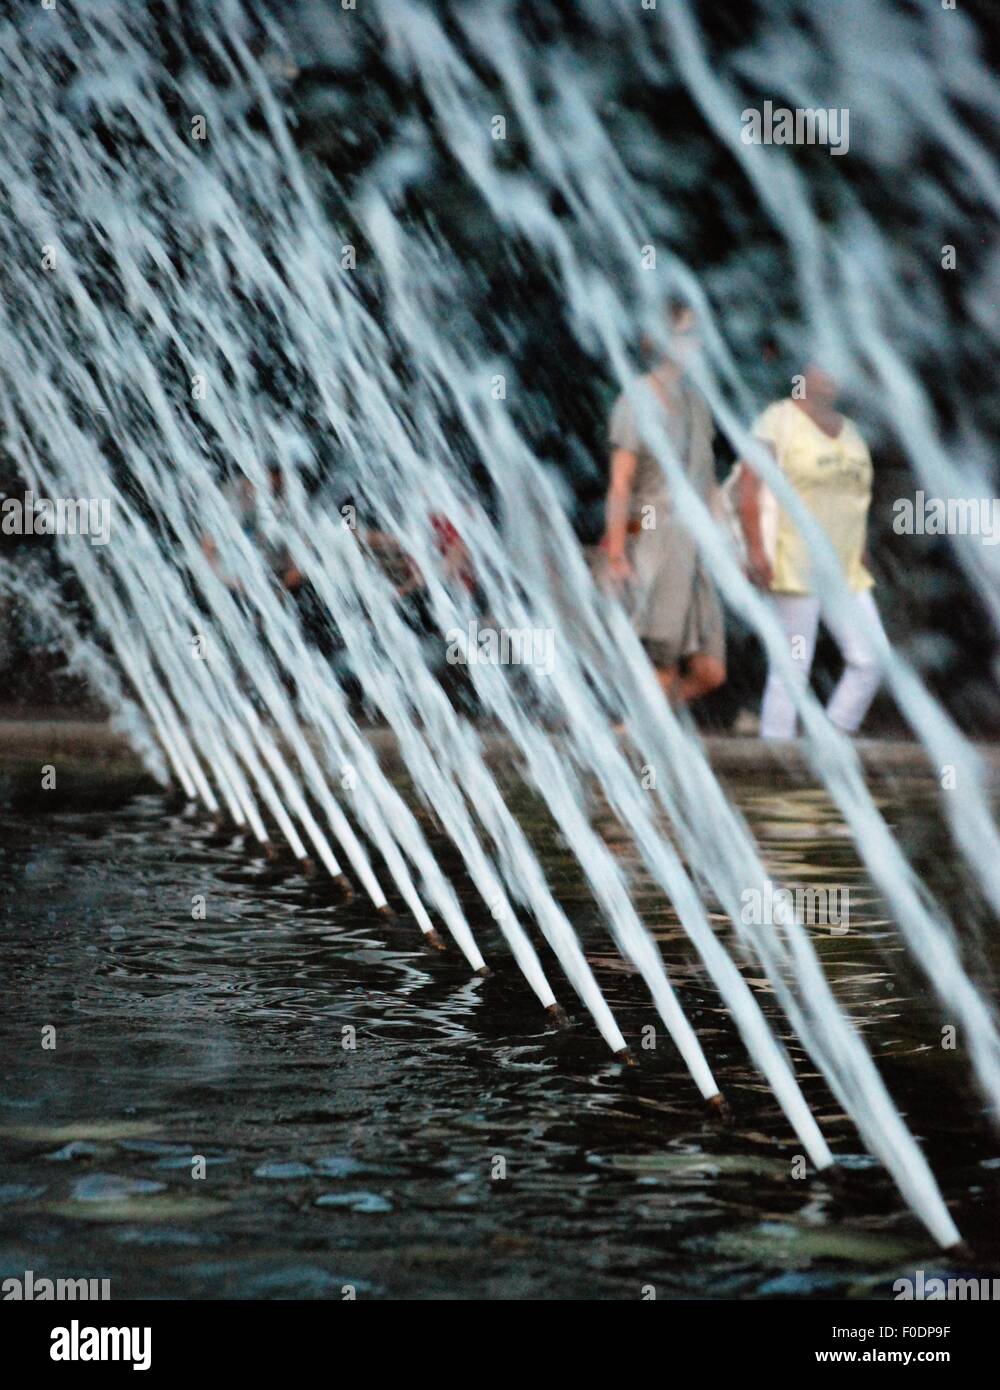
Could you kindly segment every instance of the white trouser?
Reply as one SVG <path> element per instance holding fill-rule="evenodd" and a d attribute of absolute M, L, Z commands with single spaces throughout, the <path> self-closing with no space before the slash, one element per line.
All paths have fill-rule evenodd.
<path fill-rule="evenodd" d="M 842 601 L 838 611 L 823 610 L 823 620 L 837 644 L 845 663 L 844 670 L 827 706 L 827 713 L 832 723 L 846 733 L 854 733 L 863 721 L 882 679 L 877 653 L 865 630 L 865 619 L 882 633 L 878 611 L 870 590 L 863 590 Z M 805 685 L 808 681 L 812 665 L 821 610 L 820 598 L 813 596 L 772 595 L 774 609 L 790 646 L 798 683 Z M 792 694 L 784 679 L 772 666 L 769 671 L 761 708 L 761 737 L 769 739 L 789 739 L 795 736 L 796 712 Z"/>

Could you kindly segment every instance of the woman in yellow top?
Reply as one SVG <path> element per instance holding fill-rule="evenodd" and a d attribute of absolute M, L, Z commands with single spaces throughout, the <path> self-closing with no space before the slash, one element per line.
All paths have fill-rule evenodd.
<path fill-rule="evenodd" d="M 769 406 L 754 424 L 753 435 L 771 447 L 778 464 L 806 507 L 826 533 L 840 561 L 851 593 L 850 601 L 833 607 L 814 593 L 811 556 L 808 543 L 745 462 L 740 476 L 740 511 L 751 577 L 759 585 L 770 590 L 802 684 L 809 681 L 820 615 L 838 644 L 846 666 L 827 707 L 828 718 L 842 731 L 853 734 L 861 725 L 881 681 L 878 659 L 867 635 L 872 626 L 881 631 L 879 616 L 871 592 L 874 582 L 864 563 L 873 471 L 869 451 L 855 424 L 836 410 L 837 382 L 813 364 L 805 372 L 803 399 L 785 399 Z M 792 695 L 783 678 L 770 669 L 761 708 L 761 737 L 787 740 L 795 735 L 796 713 Z"/>

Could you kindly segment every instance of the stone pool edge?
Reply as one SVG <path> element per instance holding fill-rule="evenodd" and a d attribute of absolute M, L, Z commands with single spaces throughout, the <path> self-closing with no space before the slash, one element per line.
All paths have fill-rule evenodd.
<path fill-rule="evenodd" d="M 116 800 L 158 788 L 125 737 L 106 721 L 69 719 L 0 719 L 0 804 L 29 799 L 40 804 L 109 798 Z M 782 783 L 819 784 L 798 743 L 764 743 L 758 738 L 733 735 L 707 735 L 702 740 L 713 770 L 722 778 L 778 778 Z M 885 782 L 900 777 L 939 781 L 940 771 L 931 765 L 921 744 L 905 740 L 861 739 L 854 744 L 869 782 Z M 364 732 L 384 765 L 401 765 L 396 740 L 390 729 L 373 726 Z M 488 763 L 509 766 L 511 746 L 503 734 L 484 728 L 482 735 Z M 1000 743 L 974 743 L 982 761 L 987 784 L 1000 789 Z M 48 766 L 55 768 L 57 797 L 42 790 L 42 769 Z"/>

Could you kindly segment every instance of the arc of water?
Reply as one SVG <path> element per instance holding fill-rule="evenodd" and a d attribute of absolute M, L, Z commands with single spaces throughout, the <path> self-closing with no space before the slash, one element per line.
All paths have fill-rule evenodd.
<path fill-rule="evenodd" d="M 541 875 L 525 843 L 522 851 L 521 868 L 530 867 L 530 900 L 542 931 L 613 1052 L 627 1052 L 625 1040 L 607 1005 L 582 954 L 571 926 L 550 898 Z M 357 579 L 353 588 L 346 587 L 330 569 L 315 563 L 317 557 L 303 545 L 297 555 L 332 614 L 336 614 L 339 631 L 356 647 L 370 643 L 370 630 L 364 622 L 350 621 L 351 610 L 359 594 Z M 534 953 L 513 913 L 504 912 L 499 920 L 510 943 L 523 970 L 526 966 L 542 989 L 535 989 L 546 1008 L 555 1002 L 547 983 L 537 979 Z M 320 518 L 316 530 L 325 555 L 338 554 L 347 570 L 358 561 L 351 548 L 355 545 L 343 530 Z M 396 650 L 406 639 L 388 604 L 382 604 L 379 621 L 394 630 L 389 647 Z M 383 711 L 406 741 L 406 729 L 398 702 L 387 701 Z M 473 839 L 464 828 L 464 818 L 459 816 L 456 843 L 468 853 Z M 490 891 L 494 877 L 491 873 L 487 879 L 476 879 L 491 909 L 496 903 L 496 895 Z M 366 575 L 365 600 L 377 590 L 376 575 Z M 418 744 L 411 732 L 408 746 L 415 754 Z M 445 751 L 438 745 L 434 759 L 440 761 Z M 365 668 L 369 681 L 373 673 L 369 663 Z M 420 680 L 416 670 L 412 678 Z M 424 761 L 425 773 L 430 765 Z"/>
<path fill-rule="evenodd" d="M 538 785 L 548 789 L 547 801 L 562 831 L 567 834 L 594 893 L 605 908 L 619 951 L 636 964 L 680 1053 L 705 1099 L 717 1097 L 720 1091 L 691 1026 L 681 1010 L 655 947 L 631 906 L 614 862 L 602 841 L 585 824 L 577 809 L 563 797 L 554 801 L 551 790 L 560 784 L 560 768 L 549 756 L 551 749 L 536 745 L 528 751 L 541 761 Z M 479 773 L 469 791 L 470 802 L 481 815 L 488 796 L 494 813 L 507 821 L 507 843 L 515 831 L 500 797 L 491 797 L 483 784 L 481 756 L 460 724 L 437 683 L 429 680 L 414 638 L 384 601 L 376 605 L 371 584 L 363 589 L 369 605 L 369 625 L 356 631 L 369 630 L 372 622 L 383 635 L 383 644 L 397 670 L 395 688 L 407 691 L 422 718 L 426 738 L 432 744 L 432 757 L 422 760 L 426 776 L 434 763 L 449 769 L 460 785 L 469 781 L 464 770 L 472 767 Z M 383 709 L 411 757 L 418 757 L 414 726 L 403 708 L 384 698 Z M 504 925 L 504 913 L 497 919 Z"/>
<path fill-rule="evenodd" d="M 343 768 L 347 753 L 364 768 L 363 787 L 373 791 L 375 800 L 391 817 L 394 831 L 406 845 L 410 858 L 421 871 L 444 920 L 475 971 L 482 971 L 485 963 L 472 938 L 451 888 L 444 880 L 408 809 L 384 778 L 350 718 L 343 698 L 330 684 L 326 670 L 320 680 L 303 683 L 302 692 L 310 708 L 315 726 L 332 752 L 335 764 Z M 381 812 L 362 794 L 358 799 L 361 819 L 385 858 L 391 874 L 424 935 L 437 944 L 437 935 Z M 288 669 L 317 671 L 316 661 L 306 648 L 289 617 L 266 585 L 253 586 L 252 600 L 270 642 L 287 660 Z M 277 685 L 268 678 L 264 680 L 265 695 L 282 728 L 308 766 L 312 755 L 276 695 Z M 202 579 L 209 585 L 216 584 L 216 597 L 227 612 L 234 612 L 228 594 L 220 592 L 217 577 L 201 569 Z M 221 531 L 234 526 L 230 510 L 218 504 L 213 511 Z M 342 822 L 344 838 L 353 840 L 353 832 L 337 806 L 334 826 Z M 313 760 L 318 783 L 323 777 Z M 332 713 L 336 734 L 328 722 Z M 386 901 L 378 889 L 382 905 Z"/>
<path fill-rule="evenodd" d="M 453 894 L 441 880 L 435 884 L 436 896 L 443 908 L 442 914 L 474 970 L 482 971 L 484 962 L 464 922 Z M 376 842 L 382 844 L 397 882 L 425 935 L 436 938 L 433 926 L 425 911 L 389 837 L 376 829 Z M 200 552 L 191 551 L 189 557 L 204 583 L 215 586 L 215 613 L 225 615 L 227 629 L 238 649 L 241 634 L 231 628 L 237 611 L 231 597 L 204 562 L 198 567 Z M 263 682 L 265 696 L 286 732 L 291 728 L 276 696 L 276 685 L 268 676 Z M 273 619 L 275 604 L 273 597 L 269 606 L 264 600 L 270 595 L 267 585 L 259 583 L 250 588 L 260 612 Z M 234 525 L 232 515 L 220 504 L 213 513 L 221 528 Z M 306 755 L 308 745 L 296 735 L 294 741 L 300 755 Z M 371 881 L 381 906 L 386 901 L 373 876 Z M 347 833 L 353 838 L 353 833 L 337 807 L 337 815 Z M 251 569 L 255 558 L 251 552 L 243 556 Z M 425 856 L 424 869 L 434 862 L 428 852 Z M 254 715 L 254 731 L 261 736 L 259 722 Z M 252 715 L 252 710 L 243 702 L 243 715 Z M 276 755 L 272 745 L 269 750 L 272 763 Z M 254 673 L 258 679 L 265 674 L 259 669 Z M 275 809 L 272 796 L 267 796 L 270 806 Z M 271 637 L 275 632 L 273 625 L 267 629 Z M 317 766 L 317 782 L 323 782 Z M 246 743 L 241 746 L 242 755 L 246 754 Z M 297 857 L 304 858 L 304 849 Z M 361 868 L 368 860 L 362 859 Z M 287 827 L 281 825 L 287 836 Z"/>
<path fill-rule="evenodd" d="M 387 899 L 371 867 L 369 859 L 335 798 L 308 742 L 302 735 L 289 704 L 268 670 L 260 665 L 253 673 L 255 683 L 282 736 L 294 753 L 338 842 L 343 846 L 349 862 L 377 909 L 387 909 Z M 215 613 L 222 621 L 234 647 L 249 633 L 246 622 L 242 634 L 237 628 L 238 610 L 225 586 L 208 563 L 202 551 L 185 532 L 184 546 L 190 569 L 203 585 Z M 266 636 L 277 637 L 274 614 L 281 607 L 266 580 L 254 586 L 254 606 L 264 622 Z M 238 529 L 232 510 L 222 505 L 222 496 L 216 493 L 214 508 L 205 506 L 209 499 L 203 491 L 201 499 L 202 517 L 208 511 L 221 532 L 228 527 L 231 538 Z M 286 774 L 276 771 L 274 749 L 255 715 L 253 725 L 256 737 L 265 739 L 261 746 L 269 764 L 283 782 Z M 338 877 L 339 865 L 334 870 L 329 849 L 316 844 L 321 856 L 334 877 Z M 293 786 L 294 805 L 299 799 Z"/>

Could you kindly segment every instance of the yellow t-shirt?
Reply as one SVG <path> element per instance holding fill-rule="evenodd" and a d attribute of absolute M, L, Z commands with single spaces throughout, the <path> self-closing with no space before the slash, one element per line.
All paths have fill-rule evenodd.
<path fill-rule="evenodd" d="M 871 500 L 873 469 L 869 450 L 853 422 L 844 416 L 840 435 L 831 439 L 795 402 L 788 398 L 770 405 L 753 425 L 753 436 L 773 446 L 778 464 L 806 507 L 826 532 L 840 560 L 851 591 L 856 592 L 873 587 L 874 580 L 863 564 L 868 512 Z M 809 594 L 813 592 L 810 550 L 784 509 L 779 508 L 771 590 L 788 594 Z"/>

